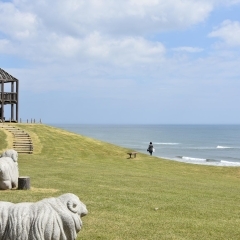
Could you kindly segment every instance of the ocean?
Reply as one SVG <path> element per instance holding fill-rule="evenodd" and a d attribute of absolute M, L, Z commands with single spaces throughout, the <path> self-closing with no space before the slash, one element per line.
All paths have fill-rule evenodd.
<path fill-rule="evenodd" d="M 175 161 L 179 161 L 194 164 L 199 164 L 219 166 L 240 166 L 240 125 L 98 125 L 76 124 L 49 124 L 55 127 L 110 143 L 144 153 L 148 154 L 147 150 L 150 140 L 153 144 L 155 149 L 154 156 L 165 158 Z"/>

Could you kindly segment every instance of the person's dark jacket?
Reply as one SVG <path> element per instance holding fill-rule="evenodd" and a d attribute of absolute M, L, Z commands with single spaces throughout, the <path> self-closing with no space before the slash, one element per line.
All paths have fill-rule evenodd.
<path fill-rule="evenodd" d="M 149 152 L 153 152 L 153 145 L 151 144 L 149 144 L 148 150 Z"/>

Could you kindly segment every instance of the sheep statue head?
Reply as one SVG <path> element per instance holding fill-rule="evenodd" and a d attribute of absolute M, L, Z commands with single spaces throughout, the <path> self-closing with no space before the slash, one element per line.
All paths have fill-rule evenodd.
<path fill-rule="evenodd" d="M 17 162 L 18 160 L 18 155 L 17 151 L 16 151 L 13 149 L 9 149 L 3 152 L 1 157 L 8 157 L 12 158 L 14 162 Z"/>

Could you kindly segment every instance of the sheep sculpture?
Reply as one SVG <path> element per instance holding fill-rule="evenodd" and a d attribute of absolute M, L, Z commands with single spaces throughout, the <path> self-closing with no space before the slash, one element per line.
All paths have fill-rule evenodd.
<path fill-rule="evenodd" d="M 17 151 L 16 151 L 13 149 L 9 149 L 5 151 L 4 151 L 1 156 L 2 157 L 11 157 L 15 163 L 16 162 L 18 161 L 18 155 Z"/>
<path fill-rule="evenodd" d="M 18 166 L 18 154 L 15 150 L 11 149 L 4 151 L 0 159 L 0 188 L 1 190 L 5 190 L 15 188 L 19 187 L 18 186 L 18 179 L 19 175 Z"/>
<path fill-rule="evenodd" d="M 75 240 L 77 237 L 77 233 L 82 229 L 82 222 L 81 217 L 85 216 L 88 212 L 86 207 L 77 196 L 71 193 L 67 193 L 55 198 L 53 197 L 44 199 L 35 203 L 24 202 L 15 204 L 10 202 L 0 202 L 0 240 L 17 240 L 15 239 L 24 240 Z"/>

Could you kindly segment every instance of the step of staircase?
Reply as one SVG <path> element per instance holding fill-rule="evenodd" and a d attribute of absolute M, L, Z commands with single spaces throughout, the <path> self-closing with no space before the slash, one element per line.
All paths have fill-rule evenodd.
<path fill-rule="evenodd" d="M 1 124 L 0 127 L 3 128 L 8 131 L 12 133 L 13 137 L 13 149 L 17 151 L 19 153 L 25 153 L 32 154 L 33 152 L 33 145 L 32 140 L 29 134 L 25 132 L 24 131 L 24 130 L 17 128 L 14 126 L 7 125 L 3 124 Z"/>

